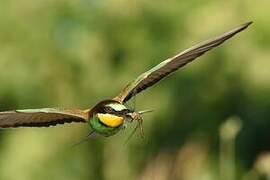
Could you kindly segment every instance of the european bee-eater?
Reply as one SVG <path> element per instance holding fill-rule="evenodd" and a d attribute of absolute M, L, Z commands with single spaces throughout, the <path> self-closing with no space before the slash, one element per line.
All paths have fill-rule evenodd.
<path fill-rule="evenodd" d="M 234 29 L 214 38 L 194 46 L 164 61 L 142 74 L 126 86 L 116 97 L 107 100 L 103 100 L 90 109 L 83 110 L 77 109 L 61 109 L 53 108 L 31 109 L 0 112 L 0 128 L 27 127 L 47 127 L 65 123 L 78 122 L 86 123 L 90 126 L 94 133 L 102 135 L 107 137 L 115 134 L 124 127 L 127 122 L 133 122 L 134 120 L 141 124 L 143 119 L 142 114 L 146 111 L 135 111 L 128 108 L 125 103 L 137 94 L 149 87 L 155 84 L 163 78 L 192 61 L 206 52 L 218 46 L 227 40 L 248 27 L 253 22 L 248 22 Z"/>

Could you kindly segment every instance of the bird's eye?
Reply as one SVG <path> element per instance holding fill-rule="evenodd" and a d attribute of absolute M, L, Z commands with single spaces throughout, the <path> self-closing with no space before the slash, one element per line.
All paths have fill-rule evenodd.
<path fill-rule="evenodd" d="M 105 107 L 105 111 L 109 113 L 111 113 L 115 111 L 110 107 Z"/>

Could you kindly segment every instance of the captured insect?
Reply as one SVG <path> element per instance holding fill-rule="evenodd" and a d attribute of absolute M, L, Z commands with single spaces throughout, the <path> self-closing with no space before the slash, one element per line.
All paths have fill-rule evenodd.
<path fill-rule="evenodd" d="M 149 112 L 151 110 L 137 111 L 127 107 L 126 103 L 137 94 L 155 84 L 163 78 L 192 61 L 206 52 L 218 46 L 235 35 L 248 27 L 253 22 L 248 22 L 234 29 L 214 38 L 198 44 L 164 61 L 139 76 L 125 87 L 115 98 L 99 101 L 96 105 L 89 109 L 84 110 L 76 109 L 63 109 L 51 108 L 33 109 L 19 110 L 0 112 L 0 128 L 29 127 L 46 127 L 53 126 L 60 124 L 75 122 L 86 123 L 90 126 L 92 130 L 86 138 L 88 138 L 95 134 L 101 135 L 107 137 L 111 136 L 117 133 L 126 126 L 127 123 L 133 122 L 137 122 L 136 128 L 140 129 L 141 135 L 143 134 L 143 128 L 142 124 L 143 120 L 142 114 Z"/>

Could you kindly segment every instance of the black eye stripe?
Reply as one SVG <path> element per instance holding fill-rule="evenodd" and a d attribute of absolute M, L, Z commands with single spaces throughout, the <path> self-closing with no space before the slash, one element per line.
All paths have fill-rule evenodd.
<path fill-rule="evenodd" d="M 117 115 L 126 115 L 128 113 L 132 112 L 132 111 L 128 109 L 124 109 L 120 111 L 117 111 L 112 108 L 107 106 L 108 107 L 104 106 L 102 110 L 103 113 L 109 113 Z"/>

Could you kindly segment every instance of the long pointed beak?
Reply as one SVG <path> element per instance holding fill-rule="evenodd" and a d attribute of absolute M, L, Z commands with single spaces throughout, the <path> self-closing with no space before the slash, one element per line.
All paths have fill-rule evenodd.
<path fill-rule="evenodd" d="M 142 116 L 140 115 L 154 111 L 152 110 L 144 110 L 142 111 L 134 112 L 126 114 L 133 120 L 142 120 Z"/>
<path fill-rule="evenodd" d="M 138 114 L 141 114 L 139 115 L 151 112 L 155 111 L 153 110 L 141 110 L 143 111 L 138 111 Z"/>

